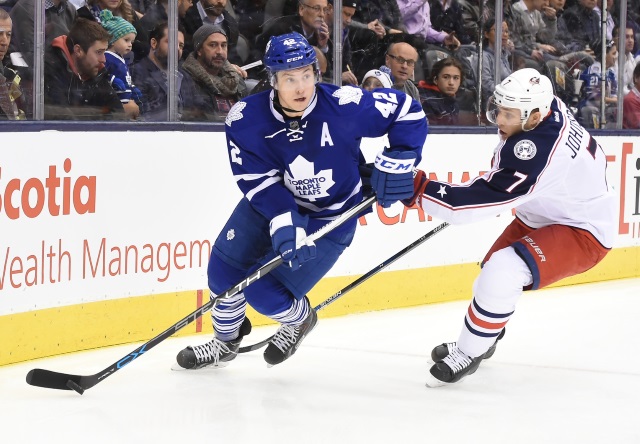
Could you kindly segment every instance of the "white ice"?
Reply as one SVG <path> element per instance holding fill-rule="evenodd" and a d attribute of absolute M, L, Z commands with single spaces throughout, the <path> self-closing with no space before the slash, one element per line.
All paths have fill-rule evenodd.
<path fill-rule="evenodd" d="M 581 443 L 640 443 L 640 311 L 640 278 L 532 292 L 523 296 L 494 357 L 484 362 L 476 373 L 457 384 L 431 389 L 425 387 L 428 354 L 436 344 L 457 339 L 467 301 L 322 319 L 291 360 L 268 370 L 260 351 L 243 354 L 222 370 L 170 371 L 176 353 L 186 345 L 208 341 L 207 335 L 167 340 L 80 396 L 76 392 L 51 390 L 26 385 L 25 374 L 35 367 L 88 376 L 105 368 L 138 347 L 134 344 L 0 367 L 0 443 L 248 443 Z M 255 328 L 244 344 L 256 342 L 274 333 L 274 327 Z"/>

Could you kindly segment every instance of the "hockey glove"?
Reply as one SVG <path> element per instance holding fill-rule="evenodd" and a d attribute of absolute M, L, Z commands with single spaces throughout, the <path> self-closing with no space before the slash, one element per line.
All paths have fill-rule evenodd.
<path fill-rule="evenodd" d="M 414 193 L 413 174 L 412 170 L 417 156 L 415 152 L 407 151 L 383 151 L 376 156 L 375 165 L 371 178 L 371 185 L 377 196 L 378 204 L 385 208 L 399 200 L 411 198 Z"/>
<path fill-rule="evenodd" d="M 403 199 L 402 202 L 405 206 L 409 207 L 413 206 L 417 201 L 419 206 L 420 204 L 419 202 L 422 196 L 429 181 L 424 171 L 417 169 L 413 169 L 414 179 L 413 181 L 414 185 L 414 193 L 412 197 L 408 199 Z"/>
<path fill-rule="evenodd" d="M 308 216 L 302 216 L 294 211 L 281 214 L 273 218 L 270 223 L 270 234 L 274 251 L 281 256 L 284 262 L 294 271 L 300 268 L 303 263 L 316 257 L 316 244 L 312 241 L 303 242 L 307 236 L 305 231 L 308 221 Z"/>

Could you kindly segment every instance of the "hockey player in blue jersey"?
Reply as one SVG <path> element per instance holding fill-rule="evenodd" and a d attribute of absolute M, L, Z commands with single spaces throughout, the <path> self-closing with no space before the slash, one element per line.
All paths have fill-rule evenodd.
<path fill-rule="evenodd" d="M 456 382 L 475 371 L 483 360 L 492 356 L 523 290 L 537 290 L 567 277 L 583 273 L 600 262 L 612 247 L 616 225 L 616 200 L 607 183 L 606 174 L 607 158 L 601 147 L 575 119 L 568 107 L 554 95 L 551 81 L 536 70 L 525 68 L 511 74 L 495 88 L 487 113 L 488 120 L 496 124 L 500 140 L 494 152 L 490 171 L 463 184 L 455 184 L 427 179 L 423 172 L 417 174 L 417 193 L 419 205 L 429 214 L 452 223 L 466 223 L 500 214 L 515 208 L 516 216 L 494 243 L 482 261 L 483 267 L 473 286 L 473 300 L 468 308 L 458 341 L 435 346 L 431 355 L 434 363 L 429 372 L 427 386 L 434 387 Z"/>
<path fill-rule="evenodd" d="M 420 104 L 403 93 L 392 89 L 381 89 L 369 92 L 357 87 L 319 84 L 320 73 L 314 49 L 299 33 L 291 33 L 270 38 L 264 58 L 273 90 L 252 95 L 235 104 L 226 118 L 226 132 L 230 164 L 236 182 L 244 195 L 215 242 L 208 267 L 209 287 L 212 295 L 219 294 L 236 284 L 276 255 L 281 255 L 286 263 L 250 285 L 242 292 L 216 305 L 212 311 L 215 338 L 202 345 L 187 347 L 177 355 L 180 367 L 191 369 L 207 366 L 220 367 L 235 358 L 246 329 L 245 313 L 246 303 L 281 325 L 263 354 L 268 365 L 279 364 L 290 357 L 317 322 L 317 316 L 305 294 L 328 272 L 352 240 L 357 220 L 350 220 L 313 243 L 303 241 L 308 233 L 313 232 L 362 200 L 362 183 L 359 171 L 362 157 L 359 148 L 361 138 L 388 135 L 390 147 L 377 156 L 371 180 L 379 205 L 387 206 L 413 194 L 412 166 L 419 162 L 427 133 L 427 123 Z M 399 165 L 404 172 L 397 174 Z"/>

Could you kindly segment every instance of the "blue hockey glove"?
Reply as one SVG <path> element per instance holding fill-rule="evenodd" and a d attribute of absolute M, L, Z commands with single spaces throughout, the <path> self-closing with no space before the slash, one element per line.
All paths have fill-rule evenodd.
<path fill-rule="evenodd" d="M 386 208 L 392 204 L 399 200 L 411 198 L 414 194 L 413 167 L 417 156 L 415 152 L 409 151 L 383 151 L 376 156 L 375 165 L 371 178 L 371 185 L 377 196 L 378 204 Z"/>
<path fill-rule="evenodd" d="M 423 195 L 429 180 L 426 175 L 425 172 L 419 169 L 413 169 L 414 179 L 414 191 L 412 197 L 402 200 L 403 204 L 408 207 L 412 207 L 417 201 L 420 206 L 420 200 Z"/>
<path fill-rule="evenodd" d="M 284 262 L 294 271 L 300 268 L 303 263 L 316 257 L 316 247 L 315 243 L 311 241 L 303 242 L 307 236 L 305 231 L 308 221 L 308 216 L 302 216 L 294 210 L 277 216 L 272 219 L 270 223 L 270 234 L 274 251 L 281 256 Z"/>

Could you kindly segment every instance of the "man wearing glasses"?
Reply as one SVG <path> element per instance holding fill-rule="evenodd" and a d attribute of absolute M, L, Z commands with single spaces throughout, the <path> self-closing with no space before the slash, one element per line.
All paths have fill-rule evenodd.
<path fill-rule="evenodd" d="M 390 69 L 393 83 L 393 88 L 402 91 L 406 94 L 419 101 L 419 93 L 416 87 L 411 80 L 414 76 L 414 71 L 415 65 L 418 59 L 418 54 L 415 48 L 409 44 L 404 42 L 390 44 L 385 57 L 385 65 Z"/>
<path fill-rule="evenodd" d="M 272 25 L 266 24 L 265 31 L 256 38 L 256 48 L 263 54 L 265 50 L 267 43 L 272 36 L 276 36 L 293 32 L 297 32 L 303 35 L 310 44 L 318 48 L 326 55 L 329 51 L 329 28 L 325 20 L 325 15 L 329 12 L 327 0 L 300 0 L 298 4 L 298 14 L 294 16 L 285 16 L 274 20 Z"/>

